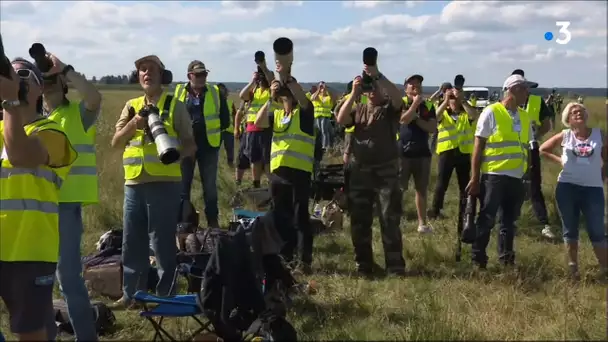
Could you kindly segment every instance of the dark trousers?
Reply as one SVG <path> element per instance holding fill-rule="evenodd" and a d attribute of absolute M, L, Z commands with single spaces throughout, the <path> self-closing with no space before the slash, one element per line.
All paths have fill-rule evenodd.
<path fill-rule="evenodd" d="M 431 208 L 432 213 L 438 214 L 443 208 L 444 200 L 453 171 L 455 170 L 458 182 L 460 197 L 465 196 L 465 189 L 468 183 L 470 176 L 471 161 L 470 160 L 470 154 L 462 154 L 459 149 L 456 148 L 451 150 L 445 151 L 439 154 L 438 159 L 438 180 L 435 188 L 434 197 Z"/>
<path fill-rule="evenodd" d="M 473 262 L 483 266 L 487 265 L 488 258 L 486 250 L 489 242 L 491 231 L 494 225 L 497 214 L 500 208 L 501 213 L 499 222 L 500 228 L 498 242 L 499 261 L 504 264 L 514 264 L 515 256 L 513 248 L 515 232 L 515 222 L 519 216 L 524 194 L 523 182 L 522 179 L 501 175 L 497 175 L 483 174 L 481 178 L 479 198 L 480 206 L 476 224 L 477 231 L 475 240 L 472 246 L 472 258 Z"/>
<path fill-rule="evenodd" d="M 543 193 L 541 187 L 542 182 L 541 173 L 541 164 L 539 152 L 540 151 L 536 148 L 530 150 L 530 156 L 529 160 L 530 166 L 529 170 L 530 174 L 530 198 L 533 210 L 537 218 L 541 224 L 545 225 L 549 224 L 548 216 Z"/>
<path fill-rule="evenodd" d="M 273 202 L 273 213 L 275 226 L 285 243 L 281 253 L 285 260 L 289 262 L 293 260 L 297 245 L 300 261 L 306 264 L 312 264 L 313 236 L 310 221 L 310 215 L 308 209 L 309 198 L 311 189 L 311 176 L 309 172 L 307 177 L 299 174 L 293 177 L 286 177 L 273 173 L 270 182 L 271 194 Z"/>

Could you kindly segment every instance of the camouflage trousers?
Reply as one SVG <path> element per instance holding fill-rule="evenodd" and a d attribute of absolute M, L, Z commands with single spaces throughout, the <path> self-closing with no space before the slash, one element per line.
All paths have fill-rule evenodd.
<path fill-rule="evenodd" d="M 361 165 L 355 161 L 351 166 L 349 184 L 349 208 L 351 224 L 351 237 L 355 252 L 355 260 L 360 267 L 367 267 L 373 265 L 372 236 L 372 227 L 374 212 L 374 207 L 379 219 L 386 266 L 387 271 L 402 271 L 405 267 L 405 262 L 403 256 L 403 247 L 400 223 L 402 212 L 402 193 L 400 188 L 398 175 L 399 169 L 399 161 L 397 160 L 375 165 Z"/>

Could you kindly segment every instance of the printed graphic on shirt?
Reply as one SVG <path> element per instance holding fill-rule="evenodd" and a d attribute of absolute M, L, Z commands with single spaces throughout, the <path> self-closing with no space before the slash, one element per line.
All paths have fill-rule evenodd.
<path fill-rule="evenodd" d="M 587 142 L 581 142 L 576 144 L 573 148 L 573 154 L 579 158 L 588 158 L 592 156 L 594 152 L 594 147 L 590 144 Z"/>

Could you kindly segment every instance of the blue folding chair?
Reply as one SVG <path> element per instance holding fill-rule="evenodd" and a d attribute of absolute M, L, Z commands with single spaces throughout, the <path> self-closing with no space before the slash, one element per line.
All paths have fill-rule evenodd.
<path fill-rule="evenodd" d="M 197 302 L 196 294 L 179 295 L 168 297 L 161 297 L 142 291 L 138 291 L 134 296 L 134 300 L 142 304 L 144 309 L 140 312 L 140 316 L 148 320 L 152 325 L 156 331 L 152 341 L 176 341 L 183 340 L 182 338 L 178 339 L 172 336 L 162 325 L 165 317 L 175 318 L 188 317 L 193 319 L 199 326 L 195 332 L 193 332 L 188 340 L 191 340 L 200 333 L 206 331 L 211 332 L 211 322 L 203 322 L 198 316 L 203 314 Z"/>

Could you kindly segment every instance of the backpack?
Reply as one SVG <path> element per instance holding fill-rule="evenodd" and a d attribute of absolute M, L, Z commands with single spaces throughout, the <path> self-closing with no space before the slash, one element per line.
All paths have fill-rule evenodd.
<path fill-rule="evenodd" d="M 243 334 L 243 341 L 256 341 L 260 339 L 267 341 L 296 342 L 297 340 L 297 332 L 291 323 L 289 323 L 283 316 L 270 315 L 263 314 L 260 318 L 256 319 Z"/>
<path fill-rule="evenodd" d="M 93 311 L 97 334 L 102 336 L 113 331 L 115 327 L 116 318 L 112 311 L 103 302 L 95 301 L 91 303 L 91 305 Z M 53 301 L 53 305 L 55 321 L 59 332 L 67 333 L 73 336 L 74 331 L 70 321 L 67 309 L 67 305 L 64 300 L 59 299 Z"/>

